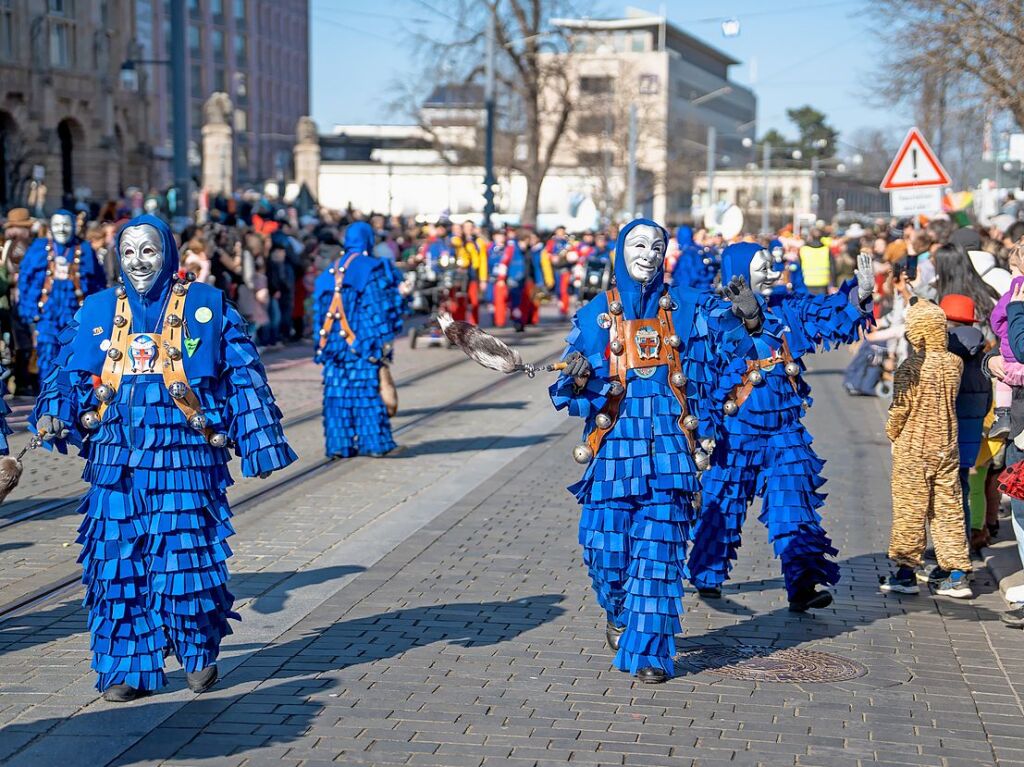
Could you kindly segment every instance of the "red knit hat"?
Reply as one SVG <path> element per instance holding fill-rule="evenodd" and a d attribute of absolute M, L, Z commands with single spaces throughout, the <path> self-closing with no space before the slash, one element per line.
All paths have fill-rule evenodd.
<path fill-rule="evenodd" d="M 948 320 L 958 322 L 968 323 L 968 324 L 976 322 L 975 309 L 975 305 L 973 301 L 970 297 L 959 294 L 949 294 L 941 300 L 940 305 Z"/>

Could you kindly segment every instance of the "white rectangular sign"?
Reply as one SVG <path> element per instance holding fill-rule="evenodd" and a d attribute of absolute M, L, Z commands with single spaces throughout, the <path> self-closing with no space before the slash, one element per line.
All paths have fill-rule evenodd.
<path fill-rule="evenodd" d="M 890 194 L 891 215 L 896 216 L 910 216 L 922 214 L 934 214 L 942 211 L 942 189 L 938 187 L 919 187 L 899 190 L 893 190 Z"/>

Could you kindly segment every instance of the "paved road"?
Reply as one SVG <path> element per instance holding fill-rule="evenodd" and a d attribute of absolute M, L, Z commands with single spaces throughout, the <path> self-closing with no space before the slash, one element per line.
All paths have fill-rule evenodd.
<path fill-rule="evenodd" d="M 239 515 L 235 566 L 244 619 L 226 645 L 223 682 L 203 697 L 189 694 L 175 669 L 169 691 L 127 708 L 95 700 L 80 612 L 71 600 L 48 605 L 0 626 L 0 757 L 12 765 L 389 765 L 634 765 L 674 767 L 732 765 L 1024 765 L 1023 636 L 994 622 L 1002 604 L 986 574 L 978 575 L 979 597 L 970 602 L 879 595 L 889 517 L 887 450 L 878 402 L 840 395 L 839 370 L 848 358 L 840 352 L 821 356 L 812 375 L 817 404 L 808 419 L 830 479 L 827 523 L 841 551 L 843 577 L 833 609 L 801 616 L 788 613 L 778 570 L 757 522 L 751 518 L 740 563 L 722 601 L 711 606 L 687 596 L 679 678 L 661 687 L 645 687 L 609 667 L 601 614 L 590 593 L 575 539 L 577 510 L 564 488 L 579 472 L 569 456 L 578 426 L 550 411 L 541 382 L 512 378 L 486 396 L 403 436 L 404 452 L 391 459 L 338 464 L 312 482 Z M 733 679 L 716 666 L 716 652 L 751 645 L 826 652 L 861 665 L 867 674 L 840 682 L 779 683 Z M 540 340 L 537 355 L 556 344 Z"/>

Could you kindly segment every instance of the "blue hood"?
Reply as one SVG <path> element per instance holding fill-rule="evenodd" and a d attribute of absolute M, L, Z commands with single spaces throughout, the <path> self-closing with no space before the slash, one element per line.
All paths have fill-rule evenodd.
<path fill-rule="evenodd" d="M 629 275 L 624 255 L 626 234 L 635 227 L 641 225 L 649 225 L 660 231 L 667 245 L 669 237 L 665 228 L 650 219 L 635 219 L 627 224 L 619 231 L 616 243 L 615 274 L 616 286 L 625 309 L 624 313 L 625 319 L 650 319 L 656 316 L 658 309 L 658 300 L 661 294 L 665 279 L 664 266 L 646 286 L 637 282 Z"/>
<path fill-rule="evenodd" d="M 145 295 L 139 295 L 121 269 L 121 280 L 127 291 L 127 296 L 133 315 L 133 325 L 136 333 L 154 330 L 162 315 L 162 303 L 171 283 L 180 267 L 178 248 L 170 228 L 162 219 L 152 215 L 145 214 L 133 218 L 120 229 L 114 239 L 113 247 L 116 254 L 120 254 L 120 238 L 127 229 L 144 225 L 149 225 L 156 229 L 160 236 L 163 246 L 164 261 L 157 279 Z"/>
<path fill-rule="evenodd" d="M 345 231 L 344 240 L 344 254 L 356 253 L 372 255 L 375 244 L 375 236 L 372 228 L 368 222 L 362 221 L 358 221 L 349 225 Z"/>
<path fill-rule="evenodd" d="M 691 227 L 687 226 L 681 226 L 677 228 L 676 237 L 678 245 L 681 250 L 690 247 L 694 245 L 693 231 Z"/>
<path fill-rule="evenodd" d="M 721 281 L 723 285 L 728 283 L 734 276 L 741 276 L 750 284 L 750 265 L 755 254 L 764 249 L 760 244 L 756 243 L 741 242 L 730 245 L 723 251 L 721 259 Z"/>

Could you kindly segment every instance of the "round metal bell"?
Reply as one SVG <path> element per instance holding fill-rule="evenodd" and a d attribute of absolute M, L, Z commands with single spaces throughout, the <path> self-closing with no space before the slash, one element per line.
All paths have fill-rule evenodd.
<path fill-rule="evenodd" d="M 182 320 L 180 316 L 175 314 L 169 314 L 166 319 L 167 324 L 171 327 L 178 327 L 182 324 Z"/>
<path fill-rule="evenodd" d="M 585 444 L 579 444 L 573 448 L 573 457 L 576 462 L 580 464 L 588 464 L 593 458 L 593 452 L 589 446 Z"/>
<path fill-rule="evenodd" d="M 712 263 L 712 259 L 706 256 L 703 260 L 703 264 L 706 266 L 710 266 Z"/>
<path fill-rule="evenodd" d="M 707 469 L 710 464 L 710 456 L 702 449 L 699 448 L 693 451 L 693 457 L 695 465 L 698 471 L 703 471 Z"/>
<path fill-rule="evenodd" d="M 196 274 L 192 272 L 187 272 L 186 275 L 186 281 L 190 283 L 195 281 L 197 278 Z"/>
<path fill-rule="evenodd" d="M 80 290 L 76 290 L 75 293 L 76 298 L 80 300 L 84 298 L 84 292 Z"/>
<path fill-rule="evenodd" d="M 620 340 L 616 339 L 611 342 L 609 347 L 612 353 L 617 355 L 621 355 L 624 351 L 624 345 Z"/>
<path fill-rule="evenodd" d="M 176 361 L 181 359 L 182 353 L 180 349 L 169 345 L 166 349 L 167 356 L 172 360 Z"/>
<path fill-rule="evenodd" d="M 176 283 L 172 288 L 173 294 L 180 296 L 184 295 L 186 292 L 186 286 L 181 283 Z"/>
<path fill-rule="evenodd" d="M 37 314 L 38 315 L 34 315 L 33 320 L 33 322 L 37 323 L 40 322 L 41 318 L 41 316 Z"/>
<path fill-rule="evenodd" d="M 98 428 L 101 422 L 98 414 L 94 411 L 86 411 L 80 418 L 80 422 L 83 427 L 88 430 L 94 430 Z"/>
<path fill-rule="evenodd" d="M 724 403 L 723 410 L 726 415 L 731 416 L 737 413 L 739 408 L 737 404 L 734 400 L 730 399 Z"/>
<path fill-rule="evenodd" d="M 619 301 L 612 301 L 609 305 L 609 311 L 614 315 L 618 315 L 622 314 L 623 310 L 623 304 Z"/>
<path fill-rule="evenodd" d="M 208 441 L 211 446 L 218 448 L 223 448 L 227 446 L 229 440 L 227 435 L 223 433 L 215 433 L 210 436 Z"/>
<path fill-rule="evenodd" d="M 122 356 L 122 352 L 116 348 L 110 348 L 107 352 L 107 356 L 111 359 L 115 361 L 120 360 Z"/>
<path fill-rule="evenodd" d="M 620 381 L 616 380 L 611 383 L 609 389 L 609 395 L 613 397 L 617 397 L 621 396 L 624 392 L 624 387 Z"/>
<path fill-rule="evenodd" d="M 611 327 L 612 323 L 612 319 L 610 314 L 606 313 L 600 313 L 597 317 L 597 323 L 599 327 L 603 329 L 607 329 Z"/>
<path fill-rule="evenodd" d="M 670 381 L 673 386 L 680 387 L 684 386 L 687 382 L 687 379 L 683 373 L 679 371 L 677 371 L 671 374 Z"/>
<path fill-rule="evenodd" d="M 108 402 L 112 400 L 115 394 L 115 391 L 113 387 L 107 384 L 101 384 L 95 388 L 94 392 L 97 399 L 101 402 Z"/>
<path fill-rule="evenodd" d="M 188 388 L 184 382 L 178 381 L 174 381 L 168 387 L 168 393 L 175 399 L 183 399 L 187 394 Z"/>
<path fill-rule="evenodd" d="M 796 377 L 800 374 L 801 370 L 799 365 L 795 362 L 790 362 L 786 364 L 784 369 L 787 376 L 792 377 Z"/>
<path fill-rule="evenodd" d="M 336 270 L 335 269 L 334 267 L 330 267 L 328 270 L 328 272 L 330 275 L 334 275 Z"/>
<path fill-rule="evenodd" d="M 699 424 L 699 419 L 695 416 L 689 413 L 683 420 L 683 426 L 685 430 L 691 431 L 695 430 Z"/>
<path fill-rule="evenodd" d="M 49 294 L 49 290 L 45 288 L 41 289 L 41 294 L 42 296 L 46 296 Z"/>
<path fill-rule="evenodd" d="M 750 383 L 754 385 L 759 385 L 763 380 L 763 376 L 762 372 L 758 369 L 752 369 L 748 375 L 747 378 Z"/>
<path fill-rule="evenodd" d="M 198 413 L 190 417 L 188 422 L 190 427 L 198 431 L 205 429 L 207 424 L 207 418 L 202 414 Z"/>
<path fill-rule="evenodd" d="M 603 429 L 607 429 L 611 426 L 612 422 L 610 416 L 605 413 L 599 413 L 595 418 L 595 423 L 597 427 Z"/>
<path fill-rule="evenodd" d="M 126 288 L 122 285 L 119 285 L 116 290 L 116 294 L 118 298 L 125 298 L 127 294 Z"/>
<path fill-rule="evenodd" d="M 668 294 L 665 294 L 660 297 L 658 302 L 660 307 L 666 310 L 670 310 L 674 308 L 674 303 L 672 299 Z"/>
<path fill-rule="evenodd" d="M 673 348 L 678 348 L 681 344 L 681 340 L 679 336 L 675 334 L 671 334 L 666 340 L 667 345 Z"/>
<path fill-rule="evenodd" d="M 323 337 L 327 335 L 327 330 L 322 328 L 319 330 L 319 334 L 322 338 Z"/>
<path fill-rule="evenodd" d="M 341 313 L 336 311 L 333 315 L 333 319 L 337 321 L 341 320 Z"/>

